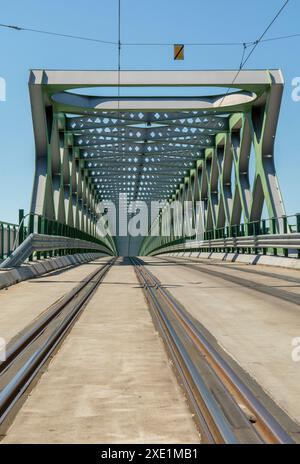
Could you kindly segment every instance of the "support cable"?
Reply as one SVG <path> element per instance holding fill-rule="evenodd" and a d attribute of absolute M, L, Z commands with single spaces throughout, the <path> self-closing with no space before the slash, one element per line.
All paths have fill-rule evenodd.
<path fill-rule="evenodd" d="M 41 34 L 55 36 L 79 40 L 94 42 L 100 43 L 104 44 L 117 45 L 117 43 L 112 41 L 105 40 L 87 37 L 82 36 L 72 35 L 54 32 L 52 31 L 42 30 L 24 27 L 16 25 L 0 24 L 1 29 L 2 28 L 6 28 L 18 31 L 24 31 Z"/>
<path fill-rule="evenodd" d="M 4 28 L 13 30 L 18 31 L 23 31 L 28 32 L 48 35 L 79 40 L 118 46 L 118 42 L 106 40 L 83 36 L 79 36 L 70 34 L 56 33 L 58 32 L 29 28 L 25 27 L 16 25 L 12 25 L 0 23 L 0 28 Z M 185 44 L 185 46 L 214 47 L 235 47 L 242 46 L 245 44 L 247 48 L 256 45 L 257 40 L 245 42 L 188 42 L 183 39 L 179 42 Z M 173 46 L 175 42 L 123 42 L 121 46 L 133 46 Z M 267 39 L 260 40 L 260 44 L 275 41 L 285 40 L 300 37 L 300 33 L 293 33 L 295 34 L 284 35 L 271 37 Z"/>
<path fill-rule="evenodd" d="M 246 48 L 250 45 L 245 43 L 243 45 L 243 52 L 241 62 L 238 70 L 231 84 L 231 87 L 228 87 L 226 94 L 223 97 L 218 106 L 219 108 L 223 103 L 225 98 L 226 98 L 230 91 L 232 86 L 236 81 L 241 71 L 252 55 L 257 47 L 261 42 L 263 38 L 283 11 L 286 7 L 288 4 L 290 0 L 285 0 L 284 4 L 282 6 L 273 18 L 264 31 L 256 41 L 251 45 L 252 47 L 245 59 L 245 54 Z"/>

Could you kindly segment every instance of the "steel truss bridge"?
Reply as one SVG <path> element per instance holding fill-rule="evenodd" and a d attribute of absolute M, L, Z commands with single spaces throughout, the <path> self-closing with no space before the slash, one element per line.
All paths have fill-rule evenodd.
<path fill-rule="evenodd" d="M 35 252 L 39 254 L 72 252 L 76 244 L 76 250 L 93 250 L 98 246 L 107 253 L 118 255 L 144 255 L 183 248 L 225 251 L 258 251 L 288 254 L 289 248 L 298 249 L 299 216 L 291 225 L 286 216 L 274 164 L 274 143 L 284 83 L 281 70 L 201 71 L 79 71 L 31 70 L 29 85 L 36 150 L 36 161 L 33 191 L 28 224 L 20 218 L 20 230 L 15 239 L 11 239 L 11 230 L 16 230 L 17 226 L 2 226 L 2 259 L 10 254 L 9 243 L 20 244 L 27 237 L 22 257 Z M 105 222 L 105 214 L 97 209 L 100 203 L 117 202 L 120 194 L 126 197 L 123 204 L 135 203 L 135 207 L 155 201 L 165 201 L 154 220 L 149 218 L 149 233 L 145 236 L 131 237 L 118 235 L 119 223 L 116 236 L 98 236 L 97 223 Z M 193 206 L 193 221 L 196 221 L 196 203 L 201 201 L 204 211 L 204 241 L 199 242 L 194 234 L 182 233 L 181 217 L 173 213 L 170 230 L 166 226 L 174 201 L 182 204 L 189 200 Z M 156 97 L 121 96 L 121 90 L 143 88 L 174 88 L 179 96 L 182 88 L 198 88 L 196 96 Z M 45 244 L 33 247 L 32 237 L 42 235 L 69 238 L 69 246 L 48 243 L 49 249 L 45 251 Z M 118 88 L 118 97 L 102 96 L 108 88 Z M 216 87 L 216 95 L 203 96 L 203 89 Z M 254 183 L 250 181 L 250 156 L 254 162 Z M 269 217 L 261 220 L 264 203 Z M 220 87 L 224 88 L 223 93 L 217 94 Z"/>
<path fill-rule="evenodd" d="M 32 70 L 29 82 L 36 150 L 34 183 L 30 211 L 19 210 L 19 224 L 0 223 L 0 326 L 0 439 L 2 443 L 189 443 L 189 452 L 196 443 L 294 444 L 300 442 L 299 370 L 295 369 L 299 356 L 300 214 L 286 217 L 274 164 L 274 144 L 284 82 L 280 70 L 159 72 L 155 71 L 66 71 Z M 127 228 L 143 209 L 147 211 L 147 223 L 141 234 L 123 233 Z M 116 211 L 116 233 L 100 234 L 107 225 L 107 212 L 114 204 Z M 177 96 L 153 96 L 160 86 L 169 94 L 172 87 Z M 184 87 L 192 88 L 195 95 L 186 97 Z M 153 95 L 141 97 L 139 87 Z M 194 226 L 201 220 L 202 235 Z M 152 202 L 159 206 L 153 215 Z M 190 216 L 184 215 L 188 203 Z"/>

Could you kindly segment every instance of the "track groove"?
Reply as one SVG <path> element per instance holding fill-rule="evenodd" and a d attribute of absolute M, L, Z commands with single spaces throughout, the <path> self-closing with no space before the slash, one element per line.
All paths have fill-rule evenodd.
<path fill-rule="evenodd" d="M 272 296 L 272 297 L 298 305 L 300 305 L 300 295 L 286 291 L 281 288 L 279 289 L 248 280 L 241 277 L 229 275 L 219 271 L 213 270 L 208 268 L 205 264 L 200 267 L 198 265 L 190 263 L 183 263 L 177 260 L 159 257 L 155 257 L 170 264 L 171 263 L 184 267 L 213 276 L 249 289 L 258 292 Z"/>

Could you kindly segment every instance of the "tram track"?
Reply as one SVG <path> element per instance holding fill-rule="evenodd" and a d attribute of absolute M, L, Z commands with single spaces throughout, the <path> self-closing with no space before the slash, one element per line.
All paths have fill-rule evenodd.
<path fill-rule="evenodd" d="M 160 257 L 156 257 L 156 259 L 169 264 L 174 264 L 202 273 L 215 277 L 220 278 L 226 281 L 257 292 L 262 293 L 293 304 L 300 305 L 300 294 L 290 292 L 280 287 L 280 288 L 259 283 L 259 282 L 235 275 L 217 270 L 214 268 L 222 266 L 218 264 L 208 264 L 204 262 L 195 263 L 193 262 L 183 262 L 179 259 Z M 270 273 L 264 273 L 263 276 L 274 278 L 276 277 Z M 236 266 L 232 271 L 241 271 Z M 298 279 L 291 281 L 299 285 Z M 254 274 L 254 271 L 250 270 L 249 273 Z M 243 272 L 247 272 L 249 270 L 243 269 Z M 225 268 L 230 270 L 230 265 Z M 275 274 L 277 279 L 281 278 Z M 288 279 L 282 278 L 283 281 Z M 259 276 L 262 271 L 259 271 Z"/>
<path fill-rule="evenodd" d="M 195 421 L 201 434 L 201 440 L 205 443 L 294 443 L 300 427 L 286 427 L 286 422 L 279 419 L 268 407 L 261 396 L 257 397 L 245 381 L 216 347 L 211 342 L 206 333 L 186 310 L 161 283 L 155 275 L 145 266 L 145 262 L 138 258 L 130 259 L 149 306 L 154 323 L 164 342 L 172 362 L 176 374 L 183 387 L 187 399 L 194 414 Z M 91 274 L 69 293 L 52 305 L 10 342 L 7 348 L 6 360 L 0 364 L 0 435 L 4 435 L 10 421 L 14 417 L 27 393 L 35 383 L 47 362 L 55 353 L 108 271 L 117 259 L 113 258 Z"/>
<path fill-rule="evenodd" d="M 28 326 L 9 343 L 7 347 L 5 360 L 0 363 L 0 434 L 3 435 L 7 425 L 7 421 L 11 414 L 16 412 L 17 406 L 19 401 L 38 375 L 44 365 L 66 336 L 71 328 L 102 281 L 109 270 L 116 260 L 115 257 L 103 265 L 99 265 L 98 269 L 89 275 L 77 286 L 70 292 L 52 305 L 36 320 Z"/>
<path fill-rule="evenodd" d="M 251 275 L 258 275 L 264 277 L 280 280 L 300 285 L 300 276 L 299 278 L 292 276 L 280 274 L 273 272 L 262 270 L 260 268 L 261 265 L 246 264 L 242 263 L 238 265 L 231 263 L 229 264 L 223 261 L 219 260 L 195 258 L 189 256 L 185 257 L 171 257 L 174 261 L 184 264 L 184 259 L 192 263 L 199 264 L 211 267 L 222 268 L 235 271 L 240 272 Z M 163 258 L 160 256 L 156 256 L 156 258 Z M 283 271 L 285 270 L 283 267 Z"/>
<path fill-rule="evenodd" d="M 222 355 L 211 343 L 204 332 L 186 310 L 145 266 L 143 261 L 134 257 L 131 260 L 146 297 L 154 321 L 163 339 L 194 414 L 204 442 L 211 443 L 294 443 L 293 433 L 284 426 L 269 410 L 262 399 L 258 398 L 239 375 Z"/>

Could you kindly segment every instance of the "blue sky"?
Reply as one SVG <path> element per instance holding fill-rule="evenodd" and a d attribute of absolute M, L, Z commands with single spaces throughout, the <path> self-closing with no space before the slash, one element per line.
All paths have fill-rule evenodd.
<path fill-rule="evenodd" d="M 34 167 L 34 144 L 27 82 L 30 68 L 87 69 L 117 69 L 117 47 L 110 45 L 10 30 L 0 29 L 1 54 L 0 63 L 0 76 L 6 80 L 7 100 L 0 103 L 0 220 L 16 222 L 19 208 L 29 209 Z M 150 0 L 122 0 L 122 42 L 148 43 L 159 42 L 177 43 L 196 42 L 246 42 L 257 39 L 282 4 L 284 0 L 253 1 L 229 0 Z M 281 68 L 286 82 L 276 141 L 276 165 L 282 192 L 288 214 L 300 212 L 299 198 L 300 194 L 299 167 L 300 145 L 300 102 L 296 103 L 291 98 L 293 77 L 300 76 L 299 38 L 268 42 L 259 46 L 247 64 L 247 68 Z M 113 41 L 117 41 L 117 0 L 79 0 L 75 1 L 43 0 L 14 0 L 6 1 L 0 0 L 0 23 L 20 25 L 26 27 Z M 242 47 L 202 47 L 186 46 L 185 61 L 173 62 L 171 46 L 123 46 L 122 51 L 122 69 L 153 69 L 176 70 L 201 69 L 237 69 L 241 59 Z M 300 33 L 300 0 L 290 0 L 289 5 L 268 33 L 267 37 Z"/>

